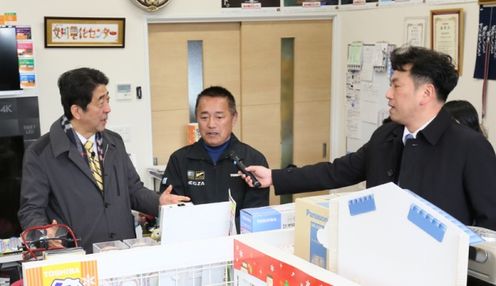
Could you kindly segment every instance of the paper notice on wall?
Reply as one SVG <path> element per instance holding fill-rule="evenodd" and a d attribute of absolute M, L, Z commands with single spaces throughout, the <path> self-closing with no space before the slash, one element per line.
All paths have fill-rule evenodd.
<path fill-rule="evenodd" d="M 376 87 L 373 82 L 361 82 L 361 86 L 360 90 L 361 90 L 360 96 L 361 100 L 369 101 L 370 102 L 377 103 L 378 101 L 378 92 Z"/>
<path fill-rule="evenodd" d="M 355 42 L 348 45 L 347 65 L 349 70 L 360 70 L 362 63 L 362 46 L 363 46 L 361 42 Z"/>
<path fill-rule="evenodd" d="M 347 131 L 346 133 L 347 137 L 352 138 L 360 139 L 361 137 L 361 132 L 360 115 L 359 111 L 353 110 L 348 110 L 347 113 Z"/>
<path fill-rule="evenodd" d="M 378 115 L 378 126 L 383 124 L 384 120 L 389 117 L 389 110 L 384 108 L 384 109 L 379 110 Z"/>
<path fill-rule="evenodd" d="M 347 129 L 346 136 L 348 137 L 357 138 L 361 138 L 360 111 L 359 90 L 351 89 L 346 89 L 346 108 L 347 114 L 346 131 Z"/>
<path fill-rule="evenodd" d="M 347 116 L 346 129 L 346 136 L 354 138 L 361 138 L 360 117 L 360 72 L 355 70 L 348 70 L 346 77 L 346 81 L 345 100 Z"/>
<path fill-rule="evenodd" d="M 368 142 L 372 135 L 378 127 L 376 122 L 374 122 L 362 121 L 361 128 L 361 134 L 363 142 L 363 143 Z M 377 112 L 373 115 L 377 116 Z"/>
<path fill-rule="evenodd" d="M 347 88 L 358 90 L 360 90 L 360 84 L 361 80 L 360 77 L 360 71 L 352 70 L 348 70 L 347 74 L 346 75 L 346 84 Z"/>
<path fill-rule="evenodd" d="M 387 58 L 388 54 L 387 50 L 389 45 L 385 42 L 379 42 L 381 43 L 376 43 L 374 46 L 373 57 L 372 61 L 373 61 L 374 70 L 377 72 L 381 72 L 386 70 L 387 62 Z"/>
<path fill-rule="evenodd" d="M 375 102 L 363 101 L 360 104 L 360 111 L 361 119 L 366 122 L 374 124 L 376 128 L 377 126 L 377 120 L 378 116 L 377 109 L 377 105 Z"/>
<path fill-rule="evenodd" d="M 360 42 L 353 42 L 348 45 L 348 58 L 347 65 L 345 98 L 346 104 L 346 137 L 346 151 L 351 152 L 355 151 L 369 140 L 372 134 L 388 115 L 388 103 L 385 95 L 389 88 L 389 75 L 390 66 L 388 57 L 393 46 L 383 42 L 379 42 L 372 44 L 368 44 Z"/>
<path fill-rule="evenodd" d="M 373 54 L 374 56 L 375 45 L 365 44 L 362 49 L 362 61 L 361 76 L 361 80 L 371 82 L 373 79 L 374 68 L 373 67 Z"/>
<path fill-rule="evenodd" d="M 346 140 L 346 153 L 356 152 L 363 144 L 363 143 L 361 139 L 351 138 L 352 137 L 347 137 Z"/>

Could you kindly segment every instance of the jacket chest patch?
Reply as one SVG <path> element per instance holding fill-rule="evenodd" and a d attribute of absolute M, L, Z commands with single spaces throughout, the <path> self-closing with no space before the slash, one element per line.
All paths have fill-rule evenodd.
<path fill-rule="evenodd" d="M 196 171 L 188 170 L 187 172 L 187 176 L 188 180 L 193 180 L 197 181 L 201 180 L 205 180 L 205 171 Z"/>
<path fill-rule="evenodd" d="M 188 170 L 187 172 L 187 176 L 188 182 L 187 180 L 188 185 L 193 186 L 205 186 L 205 177 L 206 179 L 205 171 L 198 171 Z"/>

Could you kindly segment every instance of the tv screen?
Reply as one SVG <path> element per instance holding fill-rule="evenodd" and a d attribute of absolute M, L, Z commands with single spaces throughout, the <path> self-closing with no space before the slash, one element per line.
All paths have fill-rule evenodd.
<path fill-rule="evenodd" d="M 22 171 L 22 163 L 24 152 L 24 143 L 23 136 L 12 136 L 8 137 L 0 137 L 0 221 L 0 238 L 2 239 L 20 235 L 21 229 L 17 217 L 17 213 L 19 208 L 21 179 Z"/>
<path fill-rule="evenodd" d="M 17 51 L 17 47 L 16 32 L 15 27 L 0 27 L 0 91 L 7 91 L 20 90 L 20 79 L 18 58 Z"/>

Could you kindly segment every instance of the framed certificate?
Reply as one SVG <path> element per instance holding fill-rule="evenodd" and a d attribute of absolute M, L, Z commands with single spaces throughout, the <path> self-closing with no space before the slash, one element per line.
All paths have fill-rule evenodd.
<path fill-rule="evenodd" d="M 447 9 L 443 10 L 431 10 L 431 49 L 450 55 L 452 57 L 455 68 L 461 76 L 462 67 L 463 45 L 463 9 Z"/>
<path fill-rule="evenodd" d="M 404 41 L 406 45 L 425 47 L 425 39 L 427 23 L 427 17 L 409 17 L 405 19 L 404 34 Z"/>
<path fill-rule="evenodd" d="M 480 0 L 478 1 L 480 5 L 496 4 L 496 0 Z"/>

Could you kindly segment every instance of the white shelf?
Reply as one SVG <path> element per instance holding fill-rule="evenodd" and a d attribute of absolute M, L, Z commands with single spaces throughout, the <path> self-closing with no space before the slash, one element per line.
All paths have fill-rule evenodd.
<path fill-rule="evenodd" d="M 8 263 L 13 262 L 22 261 L 22 253 L 15 253 L 11 254 L 5 254 L 0 256 L 0 264 Z"/>

